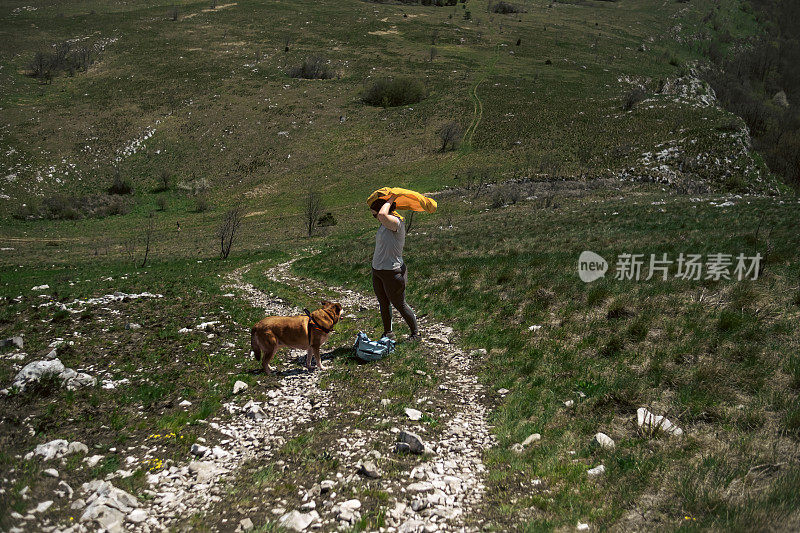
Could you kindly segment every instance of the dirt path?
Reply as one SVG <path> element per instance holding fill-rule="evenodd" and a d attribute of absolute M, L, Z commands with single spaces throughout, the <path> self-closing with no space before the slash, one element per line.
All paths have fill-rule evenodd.
<path fill-rule="evenodd" d="M 198 512 L 208 513 L 225 498 L 225 485 L 247 461 L 256 459 L 262 464 L 269 461 L 287 440 L 314 428 L 315 422 L 323 419 L 340 421 L 337 453 L 341 472 L 331 483 L 342 489 L 348 485 L 367 483 L 356 471 L 359 464 L 369 457 L 381 458 L 374 445 L 387 435 L 375 429 L 346 427 L 344 407 L 336 404 L 330 391 L 318 385 L 325 372 L 310 373 L 296 369 L 281 374 L 273 389 L 268 390 L 268 402 L 233 402 L 224 405 L 233 418 L 226 420 L 209 420 L 209 426 L 221 435 L 218 443 L 205 443 L 194 451 L 198 460 L 185 467 L 172 467 L 149 477 L 153 499 L 147 511 L 151 528 L 177 527 Z M 389 495 L 383 511 L 390 531 L 477 531 L 479 522 L 473 518 L 479 513 L 484 489 L 483 451 L 495 443 L 486 420 L 485 392 L 472 371 L 472 358 L 450 343 L 452 329 L 421 319 L 420 326 L 425 345 L 442 364 L 436 371 L 441 374 L 441 392 L 449 395 L 452 410 L 441 418 L 445 426 L 435 439 L 424 442 L 429 451 L 411 470 L 396 472 L 368 482 L 376 484 Z M 300 509 L 276 509 L 274 513 L 301 526 L 326 530 L 352 526 L 360 518 L 358 500 L 337 501 L 335 489 L 322 496 L 318 486 L 302 499 L 307 503 Z M 302 289 L 310 295 L 334 290 L 346 314 L 355 310 L 377 309 L 375 299 L 344 288 L 329 288 L 292 275 L 290 260 L 267 271 L 268 279 Z M 241 279 L 250 266 L 231 272 L 226 287 L 268 314 L 297 315 L 301 311 L 259 290 Z M 416 423 L 404 421 L 403 427 L 393 430 L 424 431 Z M 318 506 L 313 502 L 315 498 L 323 503 Z"/>

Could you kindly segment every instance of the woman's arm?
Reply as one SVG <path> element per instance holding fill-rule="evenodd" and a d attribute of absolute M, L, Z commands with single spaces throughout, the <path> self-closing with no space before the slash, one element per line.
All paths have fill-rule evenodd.
<path fill-rule="evenodd" d="M 377 215 L 377 217 L 383 226 L 392 231 L 397 231 L 400 226 L 400 220 L 398 217 L 389 214 L 391 207 L 391 205 L 398 196 L 393 194 L 389 198 L 386 203 L 382 206 Z"/>

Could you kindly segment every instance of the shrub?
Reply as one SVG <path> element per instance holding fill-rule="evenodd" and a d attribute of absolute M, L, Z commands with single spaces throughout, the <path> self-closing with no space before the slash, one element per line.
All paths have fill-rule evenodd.
<path fill-rule="evenodd" d="M 108 190 L 108 194 L 113 195 L 128 195 L 133 193 L 133 188 L 130 182 L 122 178 L 118 169 L 115 169 L 114 178 L 111 185 Z"/>
<path fill-rule="evenodd" d="M 645 99 L 645 94 L 644 90 L 640 87 L 636 87 L 628 92 L 623 101 L 623 110 L 628 110 L 632 109 L 635 105 L 639 103 Z"/>
<path fill-rule="evenodd" d="M 518 13 L 522 12 L 521 8 L 513 4 L 501 1 L 493 6 L 493 12 L 501 14 L 509 14 Z"/>
<path fill-rule="evenodd" d="M 293 78 L 310 79 L 330 79 L 334 77 L 334 73 L 325 59 L 321 57 L 314 57 L 305 60 L 302 65 L 294 67 L 289 70 L 288 75 Z"/>
<path fill-rule="evenodd" d="M 416 103 L 422 100 L 425 95 L 424 87 L 422 83 L 414 78 L 406 77 L 398 77 L 391 79 L 387 78 L 376 80 L 364 93 L 362 99 L 365 103 L 375 106 L 392 107 Z"/>
<path fill-rule="evenodd" d="M 63 41 L 52 46 L 49 50 L 37 52 L 28 67 L 28 75 L 46 83 L 50 82 L 53 77 L 63 72 L 74 75 L 76 71 L 86 71 L 95 60 L 93 48 L 87 47 L 72 48 L 69 42 Z"/>
<path fill-rule="evenodd" d="M 23 206 L 14 214 L 15 218 L 26 220 L 30 219 L 73 220 L 88 218 L 99 218 L 121 214 L 126 214 L 129 210 L 129 201 L 117 195 L 101 195 L 76 196 L 58 195 L 43 199 L 41 203 L 35 204 L 30 203 Z"/>
<path fill-rule="evenodd" d="M 200 213 L 207 211 L 209 208 L 209 203 L 208 196 L 204 193 L 200 193 L 195 198 L 195 212 Z"/>
<path fill-rule="evenodd" d="M 327 212 L 317 220 L 317 226 L 323 227 L 324 226 L 333 226 L 337 225 L 337 221 L 335 217 L 331 212 Z"/>

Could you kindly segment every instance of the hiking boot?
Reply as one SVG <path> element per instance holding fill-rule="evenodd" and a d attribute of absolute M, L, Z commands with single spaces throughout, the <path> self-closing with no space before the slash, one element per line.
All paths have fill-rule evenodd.
<path fill-rule="evenodd" d="M 396 336 L 395 336 L 394 332 L 390 331 L 391 332 L 384 332 L 381 336 L 381 338 L 385 338 L 384 337 L 388 338 L 393 341 L 396 340 Z"/>
<path fill-rule="evenodd" d="M 418 333 L 413 333 L 408 336 L 407 341 L 409 342 L 416 343 L 421 341 L 422 339 L 421 335 L 417 332 Z"/>

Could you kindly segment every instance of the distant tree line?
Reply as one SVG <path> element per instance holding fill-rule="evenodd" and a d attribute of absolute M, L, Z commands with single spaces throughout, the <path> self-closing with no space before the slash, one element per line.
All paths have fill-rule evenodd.
<path fill-rule="evenodd" d="M 726 108 L 742 117 L 748 125 L 754 146 L 762 155 L 769 168 L 795 186 L 800 188 L 800 30 L 800 3 L 795 0 L 750 0 L 749 4 L 744 4 L 744 9 L 750 10 L 764 29 L 763 35 L 746 43 L 735 42 L 727 31 L 720 31 L 708 46 L 708 55 L 717 68 L 707 72 L 706 79 L 714 89 L 718 98 Z M 716 14 L 712 11 L 705 17 L 717 30 Z"/>

